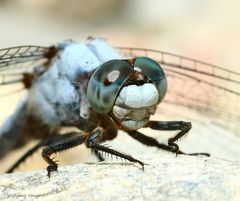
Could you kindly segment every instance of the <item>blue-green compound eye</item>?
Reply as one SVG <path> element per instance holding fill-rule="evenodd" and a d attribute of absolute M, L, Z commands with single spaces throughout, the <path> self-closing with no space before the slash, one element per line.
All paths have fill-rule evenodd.
<path fill-rule="evenodd" d="M 135 59 L 134 63 L 134 67 L 136 67 L 140 68 L 142 73 L 150 80 L 153 81 L 157 88 L 159 95 L 159 102 L 163 99 L 166 93 L 167 89 L 167 81 L 166 76 L 161 66 L 155 61 L 147 57 L 139 57 Z"/>
<path fill-rule="evenodd" d="M 87 97 L 89 102 L 95 111 L 103 114 L 107 114 L 111 111 L 119 91 L 123 85 L 128 79 L 133 72 L 134 71 L 134 67 L 138 67 L 145 76 L 156 85 L 159 94 L 159 98 L 158 102 L 160 102 L 164 97 L 166 93 L 167 89 L 167 82 L 165 74 L 163 70 L 159 64 L 155 61 L 149 58 L 145 57 L 139 57 L 134 60 L 133 66 L 130 62 L 122 60 L 112 60 L 102 64 L 97 69 L 93 74 L 89 82 L 87 92 Z"/>
<path fill-rule="evenodd" d="M 117 97 L 118 93 L 122 86 L 129 77 L 133 71 L 133 68 L 131 64 L 126 61 L 122 60 L 112 60 L 105 63 L 98 67 L 96 71 L 93 74 L 89 82 L 87 92 L 87 96 L 88 100 L 95 111 L 100 112 L 98 113 L 106 114 L 111 111 L 112 108 Z"/>

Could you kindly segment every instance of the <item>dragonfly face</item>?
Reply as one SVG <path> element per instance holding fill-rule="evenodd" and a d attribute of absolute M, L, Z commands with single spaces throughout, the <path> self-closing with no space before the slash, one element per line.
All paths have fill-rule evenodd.
<path fill-rule="evenodd" d="M 116 138 L 118 130 L 123 130 L 132 138 L 148 146 L 153 146 L 177 154 L 187 154 L 180 150 L 175 142 L 191 129 L 191 123 L 183 121 L 153 121 L 149 119 L 152 114 L 161 114 L 169 112 L 168 108 L 179 105 L 184 108 L 181 116 L 186 118 L 186 109 L 191 109 L 220 125 L 227 126 L 228 123 L 239 131 L 240 111 L 240 73 L 231 71 L 214 65 L 169 53 L 153 50 L 138 48 L 113 48 L 101 39 L 90 39 L 85 42 L 79 43 L 71 41 L 67 41 L 52 47 L 26 46 L 0 49 L 0 92 L 2 87 L 22 83 L 28 92 L 15 111 L 0 128 L 0 158 L 4 156 L 11 150 L 22 146 L 31 139 L 40 139 L 40 142 L 15 163 L 8 172 L 12 171 L 32 153 L 41 147 L 45 147 L 42 154 L 43 158 L 48 162 L 48 175 L 57 169 L 57 164 L 50 158 L 51 154 L 85 143 L 87 147 L 97 152 L 106 152 L 139 164 L 143 167 L 144 163 L 130 156 L 121 153 L 104 146 L 100 143 Z M 167 144 L 159 142 L 137 130 L 143 127 L 147 127 L 154 130 L 173 131 L 180 131 L 173 137 L 169 138 Z M 59 131 L 66 126 L 76 128 L 82 131 L 60 135 Z M 209 155 L 205 153 L 189 154 L 190 155 Z M 179 112 L 175 107 L 173 113 Z M 162 110 L 158 113 L 159 104 Z M 101 161 L 102 156 L 97 155 Z"/>
<path fill-rule="evenodd" d="M 141 57 L 129 60 L 111 60 L 99 66 L 92 76 L 88 84 L 87 97 L 93 109 L 102 114 L 110 114 L 119 125 L 127 129 L 136 130 L 146 125 L 149 120 L 150 115 L 155 113 L 157 104 L 163 99 L 167 90 L 167 81 L 163 70 L 158 63 L 151 59 L 146 57 Z"/>

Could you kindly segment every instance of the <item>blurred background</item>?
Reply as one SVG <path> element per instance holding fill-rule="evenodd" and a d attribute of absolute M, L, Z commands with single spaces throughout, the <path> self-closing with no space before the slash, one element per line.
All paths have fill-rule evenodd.
<path fill-rule="evenodd" d="M 0 0 L 0 15 L 1 35 L 0 47 L 3 47 L 27 44 L 50 45 L 66 39 L 83 40 L 89 36 L 100 36 L 109 40 L 111 44 L 140 47 L 154 48 L 190 56 L 200 59 L 206 60 L 224 66 L 240 66 L 238 55 L 240 48 L 239 40 L 240 30 L 240 15 L 239 11 L 240 5 L 238 1 L 230 2 L 226 0 L 198 0 L 194 1 L 188 0 L 177 0 L 167 1 L 151 0 L 147 1 L 143 0 L 110 0 L 94 1 L 72 0 L 67 1 L 61 0 Z"/>
<path fill-rule="evenodd" d="M 240 71 L 240 61 L 239 57 L 240 45 L 240 14 L 239 10 L 240 6 L 240 1 L 214 0 L 210 1 L 204 0 L 174 0 L 170 1 L 148 0 L 108 0 L 94 1 L 72 0 L 0 0 L 0 48 L 21 45 L 41 45 L 48 46 L 62 41 L 66 39 L 72 39 L 78 41 L 84 40 L 89 36 L 106 38 L 110 44 L 119 46 L 140 47 L 162 50 L 183 55 L 227 67 L 229 69 Z M 4 159 L 0 166 L 1 170 L 9 166 L 13 160 L 13 156 L 8 159 Z M 233 154 L 235 156 L 231 159 L 236 159 L 240 158 L 238 149 Z M 191 144 L 188 146 L 189 150 L 194 147 L 200 151 L 204 151 L 201 147 L 197 148 Z M 228 158 L 228 153 L 216 155 L 218 157 Z M 141 154 L 143 147 L 139 147 L 137 153 Z M 238 139 L 233 137 L 231 140 L 240 143 Z M 24 152 L 19 151 L 18 155 Z M 33 164 L 31 161 L 26 164 Z M 208 143 L 205 148 L 210 146 Z M 204 118 L 200 116 L 199 119 Z M 42 166 L 37 165 L 38 168 Z"/>

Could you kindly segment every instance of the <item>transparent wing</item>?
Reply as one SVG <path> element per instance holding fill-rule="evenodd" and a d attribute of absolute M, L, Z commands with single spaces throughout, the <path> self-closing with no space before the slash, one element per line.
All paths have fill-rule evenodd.
<path fill-rule="evenodd" d="M 0 96 L 6 93 L 4 92 L 6 91 L 10 94 L 10 91 L 17 91 L 22 88 L 24 87 L 20 85 L 26 75 L 32 72 L 34 67 L 47 61 L 47 53 L 48 53 L 50 49 L 49 47 L 35 46 L 17 46 L 19 47 L 15 47 L 0 49 L 0 79 L 1 91 Z M 13 84 L 18 87 L 16 88 L 12 86 L 7 88 L 7 90 L 3 89 L 3 85 L 10 85 L 8 84 Z"/>
<path fill-rule="evenodd" d="M 210 64 L 185 57 L 165 52 L 153 50 L 137 48 L 119 48 L 120 51 L 127 57 L 147 56 L 157 60 L 164 69 L 166 73 L 168 81 L 168 91 L 163 103 L 184 106 L 196 110 L 210 117 L 223 126 L 234 128 L 232 129 L 239 131 L 240 123 L 240 73 L 236 72 L 217 66 Z"/>
<path fill-rule="evenodd" d="M 44 57 L 44 56 L 49 49 L 48 47 L 36 46 L 17 46 L 19 47 L 15 47 L 0 49 L 0 72 L 7 68 L 16 68 L 16 64 L 25 63 L 31 61 L 38 60 Z"/>
<path fill-rule="evenodd" d="M 1 105 L 0 123 L 9 115 L 13 112 L 19 100 L 23 97 L 26 92 L 24 84 L 24 79 L 31 75 L 35 67 L 49 60 L 49 52 L 52 47 L 30 46 L 19 46 L 15 47 L 0 49 L 0 99 Z"/>

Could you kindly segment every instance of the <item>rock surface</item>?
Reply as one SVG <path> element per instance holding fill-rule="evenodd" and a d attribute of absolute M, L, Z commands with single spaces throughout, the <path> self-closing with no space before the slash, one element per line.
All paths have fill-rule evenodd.
<path fill-rule="evenodd" d="M 79 164 L 71 166 L 60 167 L 58 172 L 54 173 L 50 179 L 46 175 L 46 170 L 34 171 L 31 172 L 7 174 L 0 175 L 0 200 L 85 200 L 110 200 L 176 200 L 180 201 L 185 200 L 239 200 L 240 196 L 240 163 L 236 162 L 213 158 L 201 157 L 179 156 L 178 157 L 165 155 L 161 156 L 156 155 L 137 157 L 149 165 L 144 166 L 146 170 L 142 171 L 140 166 L 126 162 L 117 161 L 86 164 Z"/>

